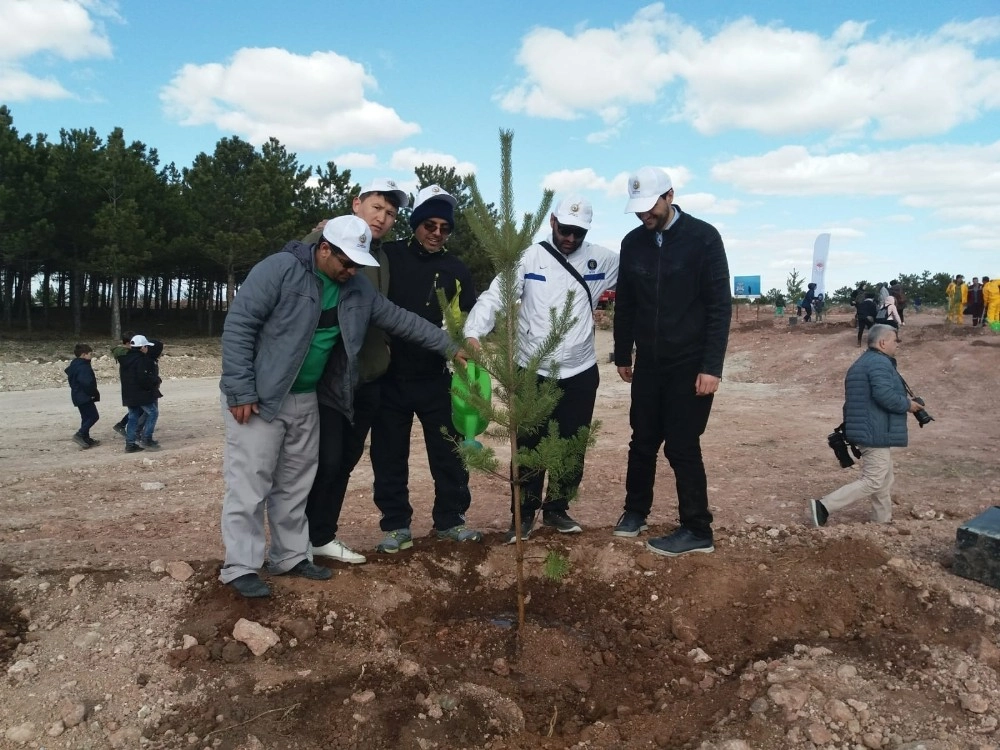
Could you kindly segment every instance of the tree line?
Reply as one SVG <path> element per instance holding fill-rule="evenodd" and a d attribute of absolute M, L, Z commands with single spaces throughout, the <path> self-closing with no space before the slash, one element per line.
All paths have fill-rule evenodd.
<path fill-rule="evenodd" d="M 274 137 L 258 148 L 236 136 L 219 139 L 212 154 L 199 153 L 188 168 L 161 164 L 157 150 L 139 141 L 128 142 L 120 126 L 102 139 L 93 128 L 60 130 L 58 142 L 43 134 L 19 135 L 9 108 L 0 105 L 0 304 L 4 328 L 28 332 L 64 325 L 68 312 L 74 337 L 86 326 L 118 339 L 122 328 L 152 322 L 202 335 L 217 335 L 220 316 L 251 266 L 291 240 L 306 235 L 319 220 L 350 213 L 361 186 L 334 163 L 307 167 Z M 479 289 L 487 286 L 493 274 L 489 258 L 463 217 L 472 200 L 465 176 L 440 166 L 422 165 L 414 170 L 419 184 L 438 183 L 460 202 L 450 247 L 470 266 Z M 409 236 L 406 211 L 402 211 L 390 239 Z"/>
<path fill-rule="evenodd" d="M 841 305 L 849 304 L 856 289 L 861 288 L 863 292 L 876 292 L 878 287 L 893 280 L 899 280 L 909 303 L 919 299 L 922 305 L 935 306 L 943 306 L 947 303 L 946 290 L 954 275 L 944 272 L 933 273 L 925 269 L 921 274 L 901 273 L 889 279 L 872 282 L 863 279 L 856 282 L 854 286 L 844 286 L 826 294 L 826 304 Z M 785 305 L 794 305 L 805 296 L 806 278 L 794 268 L 786 280 L 786 286 L 784 290 L 773 288 L 758 298 L 758 304 Z"/>

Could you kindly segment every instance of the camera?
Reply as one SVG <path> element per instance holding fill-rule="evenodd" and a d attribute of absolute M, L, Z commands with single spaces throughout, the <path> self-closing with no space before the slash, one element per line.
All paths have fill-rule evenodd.
<path fill-rule="evenodd" d="M 935 420 L 925 409 L 921 409 L 913 414 L 917 420 L 920 428 Z M 912 396 L 912 399 L 922 406 L 926 405 L 925 404 L 924 400 L 920 397 Z"/>
<path fill-rule="evenodd" d="M 848 441 L 844 433 L 843 424 L 842 424 L 826 437 L 828 444 L 835 454 L 842 468 L 848 468 L 854 465 L 854 461 L 851 456 L 852 452 L 855 458 L 861 458 L 861 453 L 858 448 Z"/>

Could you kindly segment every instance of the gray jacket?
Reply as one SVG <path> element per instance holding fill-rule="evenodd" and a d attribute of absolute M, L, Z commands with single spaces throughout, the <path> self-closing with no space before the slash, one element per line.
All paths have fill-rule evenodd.
<path fill-rule="evenodd" d="M 458 349 L 444 330 L 421 317 L 394 304 L 379 292 L 365 276 L 355 275 L 350 281 L 342 285 L 338 307 L 339 323 L 341 330 L 340 338 L 333 350 L 317 388 L 318 399 L 321 404 L 334 408 L 353 423 L 353 395 L 361 379 L 361 363 L 359 355 L 366 340 L 366 333 L 370 323 L 394 336 L 402 338 L 446 357 L 452 356 Z"/>
<path fill-rule="evenodd" d="M 846 438 L 853 443 L 867 447 L 904 447 L 908 444 L 907 420 L 910 403 L 902 379 L 897 372 L 895 360 L 880 351 L 868 348 L 848 370 L 845 381 L 844 421 Z"/>
<path fill-rule="evenodd" d="M 314 272 L 314 246 L 293 240 L 280 251 L 262 260 L 252 268 L 235 298 L 226 318 L 222 339 L 222 375 L 219 385 L 230 406 L 258 403 L 262 418 L 270 422 L 277 414 L 301 367 L 322 312 L 321 284 Z M 448 356 L 456 350 L 444 331 L 396 307 L 380 296 L 368 280 L 356 275 L 342 286 L 338 306 L 341 334 L 318 390 L 322 400 L 352 418 L 352 395 L 359 379 L 357 354 L 363 342 L 369 319 L 388 331 L 406 337 Z M 338 358 L 341 362 L 339 369 L 330 369 Z"/>

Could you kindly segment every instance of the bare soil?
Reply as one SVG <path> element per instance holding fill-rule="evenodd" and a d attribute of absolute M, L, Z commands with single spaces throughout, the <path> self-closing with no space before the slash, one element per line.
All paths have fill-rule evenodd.
<path fill-rule="evenodd" d="M 74 342 L 0 342 L 0 659 L 0 747 L 89 748 L 553 748 L 995 748 L 1000 710 L 999 592 L 949 573 L 956 528 L 1000 498 L 1000 466 L 996 455 L 1000 337 L 980 329 L 946 327 L 932 311 L 907 317 L 899 368 L 936 420 L 922 430 L 911 421 L 910 448 L 895 451 L 894 523 L 875 526 L 860 505 L 836 515 L 822 531 L 810 527 L 805 503 L 856 477 L 857 467 L 841 471 L 824 438 L 840 420 L 844 372 L 860 351 L 846 309 L 816 325 L 741 311 L 733 326 L 726 373 L 703 444 L 716 523 L 716 553 L 673 559 L 654 556 L 637 540 L 610 535 L 623 501 L 630 392 L 607 360 L 611 335 L 598 330 L 602 383 L 596 412 L 603 425 L 571 513 L 586 527 L 578 536 L 540 530 L 527 542 L 528 626 L 517 634 L 513 548 L 500 542 L 509 520 L 507 488 L 475 476 L 469 524 L 487 531 L 484 544 L 455 545 L 430 538 L 430 480 L 416 425 L 411 470 L 415 546 L 393 557 L 372 551 L 380 536 L 367 457 L 354 473 L 339 538 L 370 557 L 362 567 L 329 563 L 336 573 L 329 583 L 275 578 L 270 600 L 245 601 L 216 581 L 222 553 L 220 536 L 222 427 L 217 385 L 218 341 L 166 339 L 158 453 L 128 454 L 110 426 L 121 416 L 114 364 L 106 353 L 94 360 L 102 391 L 101 447 L 82 451 L 70 441 L 79 421 L 62 374 Z M 662 460 L 649 536 L 670 532 L 677 524 L 672 472 Z M 241 617 L 273 629 L 281 641 L 256 658 L 232 634 Z M 564 578 L 545 577 L 545 558 L 554 550 L 570 560 Z"/>

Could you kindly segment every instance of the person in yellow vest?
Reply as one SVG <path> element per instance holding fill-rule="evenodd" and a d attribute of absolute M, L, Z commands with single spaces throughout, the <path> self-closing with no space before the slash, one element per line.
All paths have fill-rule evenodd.
<path fill-rule="evenodd" d="M 964 281 L 964 276 L 960 274 L 955 276 L 953 280 L 946 289 L 947 305 L 947 322 L 953 323 L 957 325 L 962 325 L 964 321 L 964 309 L 967 302 L 968 294 L 968 288 Z"/>
<path fill-rule="evenodd" d="M 983 298 L 985 309 L 985 314 L 984 318 L 987 323 L 991 323 L 1000 321 L 1000 278 L 991 281 L 988 277 L 984 277 L 983 282 Z"/>

